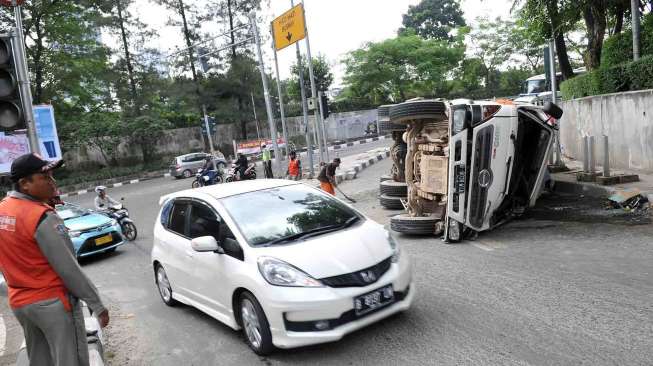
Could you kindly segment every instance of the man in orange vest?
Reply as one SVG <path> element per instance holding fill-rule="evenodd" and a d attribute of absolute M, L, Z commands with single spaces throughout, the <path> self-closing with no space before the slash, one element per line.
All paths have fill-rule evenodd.
<path fill-rule="evenodd" d="M 291 151 L 289 155 L 290 159 L 288 163 L 288 167 L 287 174 L 290 180 L 294 180 L 297 181 L 301 179 L 301 161 L 297 158 L 296 153 L 295 151 Z"/>
<path fill-rule="evenodd" d="M 63 161 L 50 163 L 33 154 L 26 154 L 16 159 L 11 166 L 11 179 L 15 188 L 0 203 L 0 268 L 7 282 L 9 303 L 17 319 L 23 328 L 30 365 L 88 366 L 89 358 L 84 320 L 79 300 L 84 300 L 93 314 L 97 315 L 102 328 L 109 323 L 109 315 L 101 300 L 96 288 L 80 268 L 75 257 L 72 243 L 62 220 L 48 203 L 57 196 L 57 188 L 51 171 L 61 166 Z"/>
<path fill-rule="evenodd" d="M 322 168 L 317 178 L 320 183 L 321 189 L 335 196 L 335 187 L 337 187 L 336 176 L 336 170 L 339 166 L 341 162 L 340 158 L 336 157 L 332 163 L 325 164 Z"/>

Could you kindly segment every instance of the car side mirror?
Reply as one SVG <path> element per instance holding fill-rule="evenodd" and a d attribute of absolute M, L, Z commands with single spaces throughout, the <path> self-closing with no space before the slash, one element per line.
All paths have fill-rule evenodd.
<path fill-rule="evenodd" d="M 555 104 L 551 102 L 546 102 L 543 107 L 543 111 L 550 116 L 558 120 L 562 117 L 563 113 L 563 110 Z"/>
<path fill-rule="evenodd" d="M 224 250 L 220 246 L 214 237 L 210 236 L 202 236 L 204 237 L 199 237 L 191 240 L 191 246 L 194 251 L 199 252 L 215 252 L 220 254 L 224 254 Z"/>

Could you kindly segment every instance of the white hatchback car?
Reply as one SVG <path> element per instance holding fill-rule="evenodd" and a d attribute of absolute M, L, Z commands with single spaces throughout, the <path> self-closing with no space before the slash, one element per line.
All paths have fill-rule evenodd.
<path fill-rule="evenodd" d="M 279 180 L 255 180 L 206 187 L 174 193 L 161 198 L 162 209 L 155 224 L 152 257 L 156 283 L 163 301 L 170 306 L 180 302 L 195 307 L 236 330 L 242 329 L 249 345 L 257 354 L 267 354 L 276 347 L 289 348 L 339 340 L 345 335 L 410 307 L 415 293 L 409 260 L 383 226 L 373 221 L 338 199 L 301 183 Z"/>

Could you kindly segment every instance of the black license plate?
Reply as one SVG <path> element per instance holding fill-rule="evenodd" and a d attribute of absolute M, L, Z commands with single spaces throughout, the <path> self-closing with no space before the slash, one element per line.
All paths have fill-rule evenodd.
<path fill-rule="evenodd" d="M 394 293 L 392 285 L 388 285 L 363 295 L 354 298 L 354 304 L 355 314 L 358 316 L 368 313 L 393 302 L 394 300 Z"/>
<path fill-rule="evenodd" d="M 458 165 L 454 167 L 454 188 L 456 193 L 464 193 L 465 191 L 466 170 L 464 165 Z"/>

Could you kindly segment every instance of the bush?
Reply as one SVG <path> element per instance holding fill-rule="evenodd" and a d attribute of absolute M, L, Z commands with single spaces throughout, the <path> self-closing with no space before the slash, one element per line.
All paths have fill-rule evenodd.
<path fill-rule="evenodd" d="M 561 84 L 561 91 L 564 99 L 583 98 L 581 97 L 613 93 L 653 88 L 653 54 L 635 62 L 625 63 L 610 67 L 604 67 L 566 81 Z"/>
<path fill-rule="evenodd" d="M 601 62 L 602 67 L 609 67 L 629 62 L 632 60 L 633 49 L 632 32 L 631 28 L 626 28 L 620 33 L 606 39 L 603 48 Z M 643 18 L 641 26 L 641 57 L 653 55 L 653 13 L 649 13 Z"/>

